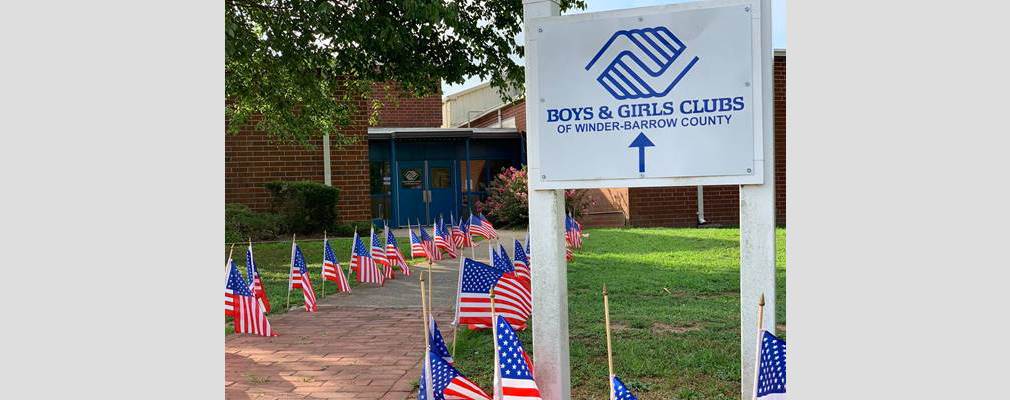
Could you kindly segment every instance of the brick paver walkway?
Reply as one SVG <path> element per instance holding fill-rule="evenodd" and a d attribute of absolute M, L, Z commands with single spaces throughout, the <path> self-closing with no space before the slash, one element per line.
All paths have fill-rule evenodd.
<path fill-rule="evenodd" d="M 278 315 L 269 315 L 271 325 L 281 336 L 271 338 L 247 335 L 227 335 L 225 356 L 226 366 L 226 399 L 277 399 L 310 398 L 365 399 L 416 399 L 415 383 L 420 377 L 423 349 L 423 329 L 419 305 L 418 278 L 416 273 L 410 277 L 399 276 L 384 287 L 359 287 L 350 294 L 336 294 L 320 299 L 318 313 L 308 313 L 302 308 Z M 445 340 L 451 344 L 453 332 L 450 324 L 458 281 L 458 260 L 448 259 L 437 263 L 432 270 L 432 294 L 436 318 Z M 483 241 L 477 248 L 464 250 L 464 254 L 488 262 L 487 246 Z M 511 238 L 525 238 L 525 232 L 498 231 L 511 255 Z M 414 272 L 426 269 L 415 267 Z"/>
<path fill-rule="evenodd" d="M 304 398 L 371 399 L 408 399 L 419 376 L 423 343 L 420 309 L 345 307 L 333 306 L 334 296 L 321 301 L 318 313 L 312 314 L 299 310 L 271 317 L 271 324 L 282 336 L 269 338 L 246 335 L 229 335 L 226 339 L 226 399 L 281 399 Z M 441 321 L 451 319 L 452 310 L 436 311 L 436 318 Z M 451 329 L 442 333 L 451 342 Z"/>

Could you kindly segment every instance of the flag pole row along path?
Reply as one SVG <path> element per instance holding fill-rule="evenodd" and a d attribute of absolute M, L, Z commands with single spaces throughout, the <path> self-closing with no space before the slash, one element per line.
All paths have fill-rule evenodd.
<path fill-rule="evenodd" d="M 387 280 L 385 287 L 371 286 L 355 287 L 351 293 L 332 294 L 320 299 L 317 313 L 308 313 L 302 307 L 283 313 L 269 316 L 272 327 L 281 336 L 271 337 L 237 334 L 227 335 L 225 345 L 225 393 L 227 399 L 286 399 L 309 398 L 362 399 L 400 399 L 416 398 L 415 384 L 421 372 L 424 341 L 422 330 L 418 273 L 427 270 L 427 263 L 413 267 L 415 274 L 409 277 L 398 273 L 395 280 Z M 434 313 L 446 341 L 451 343 L 453 332 L 450 322 L 453 317 L 458 276 L 459 259 L 443 259 L 435 263 L 432 269 L 432 296 Z M 499 231 L 500 240 L 512 244 L 513 237 L 524 241 L 526 231 Z M 488 262 L 487 241 L 480 241 L 475 249 L 476 259 Z M 471 257 L 471 248 L 464 248 L 461 255 Z"/>

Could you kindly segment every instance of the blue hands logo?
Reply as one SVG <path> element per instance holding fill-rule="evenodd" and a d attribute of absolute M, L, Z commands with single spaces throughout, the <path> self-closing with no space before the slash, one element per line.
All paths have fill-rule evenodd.
<path fill-rule="evenodd" d="M 659 27 L 616 31 L 585 68 L 587 71 L 603 69 L 597 76 L 597 81 L 617 100 L 663 97 L 667 95 L 693 66 L 699 61 L 699 57 L 681 57 L 687 47 L 665 27 Z"/>

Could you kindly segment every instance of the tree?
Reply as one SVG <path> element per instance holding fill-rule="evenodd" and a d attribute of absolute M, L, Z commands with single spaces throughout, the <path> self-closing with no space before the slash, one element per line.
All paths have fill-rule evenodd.
<path fill-rule="evenodd" d="M 303 0 L 226 0 L 226 93 L 226 118 L 233 133 L 259 113 L 257 128 L 278 139 L 305 143 L 313 137 L 328 133 L 340 145 L 351 142 L 339 132 L 362 107 L 370 108 L 373 121 L 378 104 L 367 100 L 373 83 L 396 82 L 411 95 L 421 96 L 437 92 L 443 80 L 449 83 L 462 83 L 469 75 L 489 79 L 507 101 L 509 90 L 523 90 L 524 70 L 511 57 L 524 55 L 524 48 L 514 40 L 522 27 L 522 0 L 401 1 Z M 586 8 L 583 0 L 561 0 L 561 9 Z"/>

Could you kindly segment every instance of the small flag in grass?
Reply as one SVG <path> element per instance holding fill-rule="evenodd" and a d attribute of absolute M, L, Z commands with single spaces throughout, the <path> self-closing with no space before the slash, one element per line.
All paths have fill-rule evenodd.
<path fill-rule="evenodd" d="M 313 312 L 317 311 L 316 298 L 309 274 L 304 256 L 299 246 L 293 242 L 292 252 L 291 271 L 289 278 L 289 292 L 293 289 L 302 288 L 306 311 Z"/>
<path fill-rule="evenodd" d="M 337 283 L 338 292 L 350 292 L 351 290 L 348 280 L 343 273 L 342 268 L 333 251 L 327 238 L 324 241 L 324 258 L 322 272 L 322 276 L 324 280 L 332 281 Z"/>
<path fill-rule="evenodd" d="M 399 266 L 401 270 L 405 275 L 410 276 L 411 272 L 409 266 L 406 264 L 405 259 L 398 247 L 398 243 L 392 231 L 387 225 L 385 228 L 387 237 L 386 244 L 386 256 L 391 266 Z"/>
<path fill-rule="evenodd" d="M 262 304 L 261 305 L 265 312 L 270 312 L 270 304 L 267 297 L 262 280 L 256 268 L 252 250 L 251 242 L 247 250 L 247 279 L 249 280 L 249 284 L 254 295 Z"/>
<path fill-rule="evenodd" d="M 613 393 L 611 393 L 611 400 L 638 400 L 632 393 L 616 375 L 611 377 L 613 381 Z"/>
<path fill-rule="evenodd" d="M 519 339 L 507 321 L 502 316 L 498 316 L 496 321 L 498 362 L 495 368 L 501 380 L 501 393 L 503 399 L 516 400 L 537 400 L 542 398 L 533 376 L 533 367 Z"/>
<path fill-rule="evenodd" d="M 486 393 L 475 383 L 471 381 L 438 355 L 428 351 L 426 355 L 429 360 L 431 390 L 433 399 L 491 400 L 491 396 Z M 418 394 L 418 400 L 428 400 L 428 389 L 429 383 L 426 378 L 429 370 L 423 367 Z"/>
<path fill-rule="evenodd" d="M 429 330 L 430 334 L 429 343 L 432 352 L 442 358 L 451 365 L 453 363 L 453 359 L 443 338 L 433 316 L 430 316 L 430 325 Z"/>
<path fill-rule="evenodd" d="M 226 314 L 231 311 L 230 315 L 234 317 L 233 323 L 235 333 L 247 333 L 265 336 L 277 336 L 272 330 L 260 303 L 253 294 L 249 286 L 242 278 L 235 264 L 231 261 L 228 283 L 226 287 Z"/>
<path fill-rule="evenodd" d="M 786 342 L 767 331 L 764 331 L 762 337 L 760 361 L 756 391 L 756 398 L 763 400 L 786 400 Z"/>

